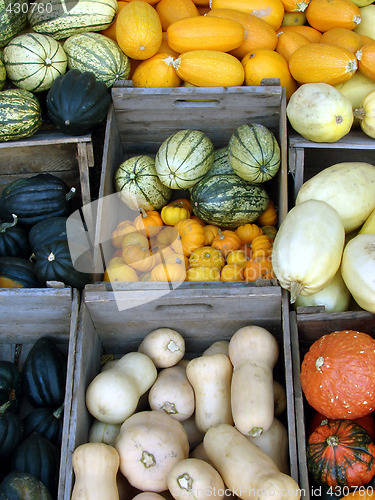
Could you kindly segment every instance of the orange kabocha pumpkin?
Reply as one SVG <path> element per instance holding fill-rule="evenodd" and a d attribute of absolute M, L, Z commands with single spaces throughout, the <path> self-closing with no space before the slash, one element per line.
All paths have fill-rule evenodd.
<path fill-rule="evenodd" d="M 366 333 L 355 331 L 347 330 L 345 331 L 337 331 L 324 335 L 313 343 L 303 359 L 300 376 L 302 389 L 309 404 L 317 411 L 323 414 L 328 418 L 335 419 L 339 418 L 352 419 L 361 417 L 375 410 L 375 340 Z"/>
<path fill-rule="evenodd" d="M 159 0 L 156 6 L 156 10 L 160 18 L 161 24 L 164 31 L 166 31 L 170 24 L 178 20 L 190 17 L 199 16 L 199 12 L 196 6 L 192 0 Z"/>
<path fill-rule="evenodd" d="M 323 43 L 311 43 L 303 46 L 294 51 L 290 59 L 289 64 L 290 71 L 295 80 L 301 84 L 306 83 L 324 83 L 332 85 L 336 85 L 344 82 L 350 79 L 357 69 L 357 61 L 355 56 L 352 52 L 336 46 Z"/>
<path fill-rule="evenodd" d="M 277 42 L 277 36 L 275 30 L 264 20 L 254 15 L 232 9 L 211 9 L 207 15 L 208 16 L 226 18 L 240 23 L 243 25 L 245 32 L 244 40 L 240 46 L 231 51 L 231 54 L 240 59 L 242 59 L 248 52 L 258 48 L 267 48 L 273 50 L 275 49 Z"/>
<path fill-rule="evenodd" d="M 355 3 L 350 0 L 311 0 L 307 9 L 306 10 L 306 17 L 309 25 L 322 32 L 328 31 L 329 29 L 336 28 L 346 28 L 352 30 L 361 22 L 361 12 L 359 7 Z"/>
<path fill-rule="evenodd" d="M 138 60 L 145 60 L 157 53 L 162 41 L 162 29 L 160 20 L 155 8 L 143 0 L 135 0 L 127 3 L 119 13 L 116 23 L 116 35 L 117 43 L 125 54 L 129 57 Z"/>
<path fill-rule="evenodd" d="M 141 213 L 135 218 L 134 222 L 134 226 L 138 231 L 145 232 L 148 237 L 155 236 L 161 229 L 163 225 L 163 222 L 158 211 L 154 210 L 146 211 L 143 209 L 141 209 Z"/>
<path fill-rule="evenodd" d="M 216 248 L 221 251 L 225 258 L 231 251 L 238 249 L 241 245 L 241 240 L 234 231 L 230 230 L 222 230 L 224 231 L 219 230 L 217 236 L 213 240 L 211 244 L 214 248 Z"/>
<path fill-rule="evenodd" d="M 182 80 L 179 78 L 173 65 L 175 59 L 167 53 L 158 53 L 153 56 L 141 62 L 137 67 L 132 75 L 132 79 L 134 87 L 143 87 L 147 88 L 164 87 L 178 87 Z"/>
<path fill-rule="evenodd" d="M 261 228 L 260 228 L 258 224 L 247 223 L 240 226 L 235 230 L 235 232 L 240 239 L 242 244 L 247 244 L 252 242 L 254 238 L 263 234 L 263 232 Z"/>

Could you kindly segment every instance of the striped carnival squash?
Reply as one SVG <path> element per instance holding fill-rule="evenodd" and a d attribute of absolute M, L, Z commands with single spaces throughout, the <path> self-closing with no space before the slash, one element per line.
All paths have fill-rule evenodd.
<path fill-rule="evenodd" d="M 158 177 L 162 183 L 172 189 L 187 189 L 199 182 L 211 167 L 214 161 L 214 147 L 208 136 L 201 131 L 188 129 L 181 130 L 171 135 L 162 143 L 157 152 L 155 159 L 155 166 Z"/>
<path fill-rule="evenodd" d="M 236 21 L 227 18 L 223 18 L 206 16 L 195 16 L 176 21 L 169 26 L 167 30 L 167 35 L 168 43 L 173 50 L 180 53 L 195 50 L 214 50 L 226 52 L 230 51 L 238 47 L 243 43 L 245 34 L 243 25 Z"/>
<path fill-rule="evenodd" d="M 119 13 L 122 9 L 128 2 L 119 0 L 117 1 L 118 7 L 114 20 L 109 27 L 105 29 L 100 31 L 100 34 L 104 35 L 109 38 L 116 42 L 117 42 L 116 37 L 116 26 L 117 20 Z"/>
<path fill-rule="evenodd" d="M 244 83 L 245 74 L 244 69 L 240 61 L 235 57 L 225 52 L 208 50 L 196 50 L 183 53 L 173 63 L 180 78 L 189 83 L 198 86 L 225 86 L 240 86 Z"/>
<path fill-rule="evenodd" d="M 160 0 L 155 7 L 160 19 L 163 31 L 166 31 L 169 25 L 178 20 L 188 17 L 199 16 L 199 12 L 195 4 L 192 0 Z"/>
<path fill-rule="evenodd" d="M 145 210 L 158 210 L 164 206 L 169 201 L 171 194 L 171 190 L 160 181 L 155 168 L 155 161 L 152 157 L 145 155 L 138 155 L 130 158 L 124 161 L 118 168 L 115 173 L 115 188 L 123 202 L 130 208 L 134 210 L 144 209 Z"/>
<path fill-rule="evenodd" d="M 110 26 L 114 19 L 118 8 L 117 0 L 35 0 L 35 8 L 28 10 L 28 19 L 30 26 L 34 31 L 42 34 L 49 35 L 58 40 L 64 39 L 74 34 L 85 32 L 94 32 L 103 30 Z"/>
<path fill-rule="evenodd" d="M 235 173 L 245 180 L 255 183 L 263 183 L 273 178 L 279 170 L 281 159 L 280 148 L 275 136 L 268 128 L 260 124 L 255 123 L 240 125 L 234 132 L 230 138 L 228 146 L 229 161 Z"/>
<path fill-rule="evenodd" d="M 36 33 L 26 33 L 13 38 L 4 49 L 3 57 L 8 77 L 16 87 L 33 92 L 41 92 L 49 89 L 56 78 L 61 75 L 65 74 L 67 66 L 67 56 L 60 43 L 52 37 Z"/>
<path fill-rule="evenodd" d="M 281 26 L 285 10 L 281 0 L 210 0 L 210 5 L 211 9 L 226 8 L 234 9 L 254 15 L 263 19 L 276 30 Z"/>
<path fill-rule="evenodd" d="M 158 50 L 162 41 L 162 28 L 160 20 L 155 8 L 144 1 L 140 0 L 134 0 L 125 5 L 119 14 L 116 23 L 116 40 L 122 50 L 127 56 L 137 60 L 145 60 L 154 55 Z"/>
<path fill-rule="evenodd" d="M 0 47 L 4 47 L 13 38 L 26 26 L 27 20 L 28 3 L 26 0 L 22 1 L 18 0 L 0 0 Z"/>
<path fill-rule="evenodd" d="M 257 48 L 267 48 L 274 50 L 277 43 L 277 36 L 274 29 L 265 21 L 259 17 L 248 13 L 227 8 L 229 9 L 212 9 L 207 13 L 207 17 L 219 17 L 233 20 L 238 22 L 243 25 L 245 32 L 245 36 L 243 41 L 240 46 L 232 50 L 231 49 L 231 54 L 240 59 L 246 55 L 246 53 Z"/>
<path fill-rule="evenodd" d="M 350 79 L 353 74 L 357 71 L 357 61 L 355 55 L 351 52 L 347 50 L 333 45 L 322 43 L 311 43 L 302 46 L 293 52 L 290 59 L 289 64 L 290 71 L 294 79 L 301 84 L 306 83 L 326 83 L 332 85 L 336 85 L 344 82 Z"/>
<path fill-rule="evenodd" d="M 182 80 L 179 78 L 173 65 L 174 58 L 166 53 L 158 53 L 153 56 L 141 62 L 137 67 L 132 75 L 132 79 L 134 87 L 178 87 Z"/>
<path fill-rule="evenodd" d="M 31 92 L 20 89 L 12 89 L 8 90 L 4 90 L 0 92 L 0 141 L 9 141 L 16 140 L 28 137 L 34 134 L 40 127 L 42 122 L 40 105 L 38 100 Z"/>
<path fill-rule="evenodd" d="M 213 176 L 225 174 L 233 174 L 234 171 L 229 161 L 228 150 L 228 146 L 224 146 L 214 151 L 214 161 L 212 166 L 205 175 L 204 178 L 205 179 Z"/>
<path fill-rule="evenodd" d="M 221 175 L 213 176 L 203 179 L 190 190 L 191 201 L 194 214 L 209 224 L 230 228 L 236 228 L 241 225 L 255 221 L 266 209 L 269 203 L 269 198 L 263 186 L 247 182 L 235 174 L 223 174 Z"/>
<path fill-rule="evenodd" d="M 322 32 L 328 31 L 329 29 L 336 28 L 346 28 L 351 30 L 361 23 L 361 15 L 360 8 L 355 3 L 350 0 L 311 0 L 306 10 L 306 17 L 309 25 Z"/>
<path fill-rule="evenodd" d="M 5 66 L 1 59 L 0 62 L 0 91 L 4 88 L 6 81 L 7 76 Z"/>
<path fill-rule="evenodd" d="M 115 81 L 120 80 L 126 80 L 130 72 L 130 62 L 128 58 L 119 47 L 117 43 L 104 35 L 97 33 L 80 33 L 70 37 L 63 43 L 63 48 L 67 55 L 68 65 L 70 69 L 77 69 L 82 72 L 87 71 L 94 73 L 96 79 L 105 83 L 108 88 L 112 86 Z"/>

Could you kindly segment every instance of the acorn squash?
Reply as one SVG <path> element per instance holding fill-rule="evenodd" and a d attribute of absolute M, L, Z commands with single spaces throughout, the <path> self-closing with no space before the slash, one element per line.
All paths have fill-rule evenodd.
<path fill-rule="evenodd" d="M 17 224 L 17 218 L 13 213 L 13 222 L 4 222 L 0 223 L 0 257 L 12 256 L 17 257 L 28 257 L 30 254 L 30 248 L 28 236 L 25 230 L 15 224 Z"/>
<path fill-rule="evenodd" d="M 12 472 L 5 476 L 0 486 L 0 499 L 3 500 L 9 499 L 16 500 L 52 500 L 52 496 L 42 482 L 40 481 L 30 474 L 18 472 Z"/>
<path fill-rule="evenodd" d="M 9 458 L 13 453 L 21 439 L 23 430 L 21 418 L 17 414 L 7 411 L 8 405 L 10 404 L 6 403 L 0 407 L 0 460 L 5 460 Z"/>
<path fill-rule="evenodd" d="M 35 265 L 27 259 L 19 257 L 0 257 L 0 288 L 40 288 L 42 286 L 37 277 L 35 270 Z"/>
<path fill-rule="evenodd" d="M 23 420 L 24 433 L 24 437 L 28 437 L 32 432 L 36 432 L 58 445 L 61 444 L 63 420 L 63 405 L 55 410 L 52 408 L 38 408 L 27 414 Z"/>
<path fill-rule="evenodd" d="M 13 363 L 9 361 L 5 360 L 0 360 L 0 406 L 10 402 L 11 404 L 8 410 L 15 410 L 18 408 L 18 404 L 21 393 L 21 379 L 19 370 L 17 366 Z"/>

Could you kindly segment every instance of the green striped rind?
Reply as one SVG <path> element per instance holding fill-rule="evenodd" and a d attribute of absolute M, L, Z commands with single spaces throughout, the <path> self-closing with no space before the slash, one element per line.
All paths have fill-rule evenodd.
<path fill-rule="evenodd" d="M 4 88 L 6 81 L 7 76 L 4 64 L 0 58 L 0 90 L 2 90 Z"/>
<path fill-rule="evenodd" d="M 20 89 L 5 90 L 0 92 L 0 141 L 7 141 L 16 140 L 28 137 L 34 134 L 39 128 L 42 122 L 39 102 L 33 94 L 27 91 Z"/>
<path fill-rule="evenodd" d="M 130 62 L 128 58 L 122 51 L 116 42 L 105 36 L 98 33 L 82 33 L 71 36 L 67 39 L 63 46 L 65 52 L 68 58 L 68 67 L 71 69 L 77 69 L 83 72 L 90 71 L 94 73 L 97 79 L 104 82 L 108 88 L 112 86 L 115 81 L 128 78 L 130 71 Z"/>
<path fill-rule="evenodd" d="M 261 183 L 272 179 L 278 171 L 280 166 L 280 148 L 274 134 L 264 126 L 260 124 L 244 124 L 237 128 L 231 137 L 228 144 L 229 152 L 229 160 L 233 169 L 239 176 L 248 181 L 256 183 Z"/>
<path fill-rule="evenodd" d="M 130 208 L 134 210 L 138 210 L 142 208 L 146 210 L 159 209 L 163 207 L 169 200 L 171 195 L 171 189 L 162 184 L 156 172 L 154 159 L 146 155 L 138 155 L 130 158 L 122 163 L 116 171 L 115 176 L 115 187 L 124 203 Z"/>
<path fill-rule="evenodd" d="M 234 174 L 234 171 L 232 167 L 229 162 L 228 149 L 228 145 L 223 147 L 215 150 L 214 153 L 214 162 L 212 166 L 209 170 L 205 175 L 204 178 L 212 177 L 212 176 L 224 174 Z"/>
<path fill-rule="evenodd" d="M 118 7 L 117 0 L 36 0 L 36 7 L 29 10 L 28 18 L 31 28 L 36 32 L 51 36 L 57 40 L 60 40 L 79 33 L 100 31 L 109 27 L 114 20 Z"/>
<path fill-rule="evenodd" d="M 0 47 L 4 47 L 14 37 L 26 26 L 27 20 L 28 2 L 24 0 L 0 0 Z"/>
<path fill-rule="evenodd" d="M 192 187 L 200 181 L 213 165 L 214 159 L 214 147 L 207 135 L 200 131 L 187 129 L 188 130 L 181 130 L 170 136 L 162 143 L 156 155 L 155 162 L 156 171 L 162 183 L 173 189 L 186 189 Z"/>
<path fill-rule="evenodd" d="M 41 92 L 49 89 L 56 78 L 66 72 L 67 64 L 67 57 L 63 49 L 61 44 L 51 37 L 35 33 L 27 33 L 16 37 L 4 48 L 4 62 L 8 77 L 14 85 L 22 89 L 34 92 Z"/>
<path fill-rule="evenodd" d="M 230 228 L 236 228 L 241 225 L 255 221 L 266 209 L 269 202 L 269 198 L 263 186 L 246 182 L 235 174 L 221 174 L 204 179 L 190 190 L 191 202 L 194 214 L 209 224 Z"/>

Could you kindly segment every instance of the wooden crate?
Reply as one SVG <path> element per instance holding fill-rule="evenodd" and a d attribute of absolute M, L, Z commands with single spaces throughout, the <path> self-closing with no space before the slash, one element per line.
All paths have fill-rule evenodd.
<path fill-rule="evenodd" d="M 60 289 L 16 289 L 12 290 L 0 289 L 0 359 L 18 363 L 18 367 L 22 369 L 23 363 L 31 347 L 40 337 L 47 336 L 54 340 L 60 349 L 66 353 L 68 361 L 64 408 L 63 430 L 61 452 L 60 475 L 57 500 L 62 500 L 65 486 L 67 447 L 69 435 L 69 420 L 72 396 L 73 367 L 79 305 L 79 295 L 77 291 L 68 287 Z M 13 303 L 17 304 L 18 309 L 16 312 Z"/>
<path fill-rule="evenodd" d="M 298 475 L 291 362 L 291 354 L 289 332 L 289 318 L 287 296 L 277 287 L 273 288 L 274 300 L 270 302 L 269 297 L 263 296 L 263 307 L 259 307 L 259 303 L 249 300 L 249 293 L 243 288 L 242 295 L 236 294 L 232 295 L 214 288 L 209 294 L 203 283 L 195 294 L 191 291 L 188 297 L 182 293 L 153 301 L 145 307 L 139 292 L 135 291 L 124 292 L 132 305 L 131 309 L 119 311 L 114 295 L 104 291 L 100 286 L 88 285 L 84 292 L 80 315 L 75 356 L 71 363 L 74 367 L 73 393 L 70 418 L 69 440 L 67 444 L 65 491 L 64 500 L 70 500 L 74 480 L 74 476 L 71 466 L 72 453 L 77 446 L 87 441 L 89 429 L 92 419 L 85 406 L 85 394 L 87 386 L 99 371 L 102 352 L 119 356 L 137 349 L 146 334 L 158 327 L 167 327 L 175 329 L 185 337 L 187 357 L 191 358 L 200 354 L 213 342 L 220 339 L 229 339 L 238 328 L 251 324 L 260 325 L 270 330 L 278 341 L 280 349 L 279 361 L 273 375 L 285 385 L 287 393 L 287 410 L 285 418 L 289 434 L 290 462 L 291 475 L 296 479 Z"/>
<path fill-rule="evenodd" d="M 89 177 L 89 170 L 94 164 L 93 148 L 91 134 L 80 136 L 69 136 L 49 129 L 48 131 L 39 131 L 29 138 L 16 141 L 0 142 L 0 193 L 8 183 L 19 178 L 32 176 L 41 173 L 50 173 L 62 178 L 70 187 L 75 187 L 80 195 L 76 199 L 80 198 L 83 204 L 90 203 L 91 199 Z"/>
<path fill-rule="evenodd" d="M 96 237 L 95 249 L 100 251 L 95 257 L 98 273 L 103 272 L 105 267 L 101 259 L 104 254 L 106 262 L 113 252 L 110 240 L 112 231 L 120 221 L 128 218 L 129 210 L 117 196 L 110 212 L 107 208 L 106 199 L 115 192 L 114 185 L 114 175 L 116 170 L 125 159 L 136 154 L 155 154 L 163 141 L 176 131 L 187 128 L 200 130 L 208 135 L 216 148 L 226 145 L 231 135 L 239 125 L 246 123 L 260 123 L 272 130 L 279 142 L 281 150 L 281 166 L 277 176 L 265 185 L 266 189 L 278 208 L 279 222 L 287 214 L 287 150 L 285 88 L 279 86 L 251 87 L 229 87 L 195 88 L 181 87 L 169 89 L 159 88 L 155 89 L 123 87 L 116 84 L 112 89 L 113 106 L 109 110 L 106 127 L 100 187 L 95 229 Z M 263 282 L 255 286 L 268 286 L 267 280 L 258 280 Z M 248 283 L 249 288 L 255 285 Z M 196 286 L 193 282 L 188 286 Z"/>
<path fill-rule="evenodd" d="M 355 330 L 370 334 L 375 339 L 375 315 L 365 311 L 351 311 L 339 313 L 322 313 L 319 308 L 312 307 L 304 309 L 311 312 L 297 313 L 293 310 L 290 314 L 290 335 L 292 347 L 293 377 L 293 382 L 295 402 L 295 413 L 297 437 L 297 442 L 299 473 L 299 483 L 300 487 L 304 492 L 304 498 L 308 500 L 312 497 L 320 496 L 319 490 L 315 489 L 308 472 L 306 457 L 306 444 L 307 434 L 306 430 L 311 414 L 311 408 L 307 403 L 302 392 L 300 378 L 300 371 L 301 363 L 305 354 L 313 342 L 325 334 L 341 330 Z"/>
<path fill-rule="evenodd" d="M 303 182 L 309 179 L 325 168 L 337 163 L 349 161 L 360 161 L 375 164 L 375 141 L 362 131 L 354 128 L 351 132 L 339 140 L 333 143 L 319 143 L 310 141 L 295 132 L 288 133 L 288 151 L 289 171 L 294 179 L 293 194 L 293 201 L 294 201 Z"/>

